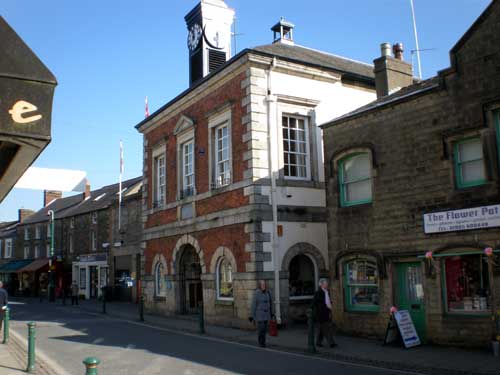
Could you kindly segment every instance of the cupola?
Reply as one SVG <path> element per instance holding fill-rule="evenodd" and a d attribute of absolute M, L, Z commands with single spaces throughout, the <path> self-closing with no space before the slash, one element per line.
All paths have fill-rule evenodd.
<path fill-rule="evenodd" d="M 274 39 L 273 43 L 283 43 L 292 45 L 294 44 L 293 35 L 293 30 L 295 26 L 294 24 L 285 20 L 284 17 L 281 17 L 280 21 L 271 28 L 274 34 Z"/>

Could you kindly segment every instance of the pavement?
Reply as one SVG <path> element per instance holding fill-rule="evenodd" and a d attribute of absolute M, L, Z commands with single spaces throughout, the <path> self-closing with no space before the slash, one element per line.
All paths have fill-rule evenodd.
<path fill-rule="evenodd" d="M 43 354 L 45 367 L 59 368 L 51 374 L 70 375 L 83 373 L 81 361 L 85 356 L 94 355 L 101 359 L 100 374 L 126 375 L 131 374 L 260 374 L 303 374 L 313 372 L 322 372 L 348 374 L 406 374 L 415 373 L 438 374 L 500 374 L 500 359 L 487 352 L 431 346 L 424 346 L 407 350 L 397 347 L 382 346 L 378 341 L 342 336 L 337 336 L 338 347 L 334 349 L 321 349 L 318 354 L 310 355 L 306 353 L 307 338 L 305 330 L 296 328 L 281 330 L 278 337 L 268 337 L 269 349 L 256 348 L 256 332 L 206 325 L 206 335 L 198 335 L 198 321 L 192 317 L 164 317 L 146 314 L 144 323 L 138 321 L 138 305 L 126 303 L 106 303 L 107 314 L 102 314 L 102 304 L 86 301 L 77 307 L 68 305 L 40 303 L 36 300 L 20 300 L 11 305 L 13 319 L 10 330 L 26 337 L 26 321 L 37 320 L 37 346 Z"/>
<path fill-rule="evenodd" d="M 24 369 L 21 362 L 16 358 L 14 353 L 13 353 L 11 348 L 7 345 L 0 344 L 0 375 L 17 375 L 24 374 Z"/>

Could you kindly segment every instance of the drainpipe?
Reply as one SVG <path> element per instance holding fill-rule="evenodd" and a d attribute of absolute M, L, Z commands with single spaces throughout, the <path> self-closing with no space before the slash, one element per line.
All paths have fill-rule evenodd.
<path fill-rule="evenodd" d="M 278 224 L 276 175 L 279 170 L 277 163 L 278 159 L 278 154 L 276 149 L 276 155 L 274 155 L 274 145 L 278 144 L 277 132 L 273 138 L 272 130 L 277 128 L 276 98 L 272 93 L 272 73 L 276 65 L 276 58 L 274 58 L 267 72 L 267 95 L 266 100 L 267 104 L 268 124 L 267 130 L 268 152 L 268 159 L 271 182 L 271 192 L 272 216 L 273 225 L 272 236 L 272 250 L 274 273 L 274 296 L 275 312 L 277 323 L 281 324 L 280 284 L 280 266 L 278 263 L 278 252 L 279 248 L 277 228 Z"/>

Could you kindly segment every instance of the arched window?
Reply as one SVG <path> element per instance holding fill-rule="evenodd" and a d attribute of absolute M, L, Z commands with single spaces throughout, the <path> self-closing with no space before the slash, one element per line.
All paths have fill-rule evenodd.
<path fill-rule="evenodd" d="M 217 295 L 218 299 L 223 300 L 233 300 L 234 296 L 233 287 L 233 283 L 232 266 L 228 259 L 223 256 L 218 263 L 216 273 L 217 291 Z"/>
<path fill-rule="evenodd" d="M 308 298 L 313 296 L 316 289 L 317 279 L 315 266 L 311 258 L 307 255 L 303 254 L 299 254 L 292 258 L 289 267 L 289 294 L 292 299 Z"/>
<path fill-rule="evenodd" d="M 339 175 L 340 197 L 340 203 L 342 207 L 350 206 L 369 203 L 372 201 L 372 175 L 370 157 L 368 153 L 360 153 L 350 155 L 339 161 Z"/>
<path fill-rule="evenodd" d="M 348 311 L 377 311 L 379 308 L 379 280 L 377 264 L 375 262 L 367 260 L 353 260 L 345 264 L 345 294 L 346 306 Z"/>
<path fill-rule="evenodd" d="M 156 264 L 155 269 L 154 275 L 155 285 L 155 296 L 165 296 L 166 289 L 165 276 L 165 271 L 163 263 L 160 261 Z"/>

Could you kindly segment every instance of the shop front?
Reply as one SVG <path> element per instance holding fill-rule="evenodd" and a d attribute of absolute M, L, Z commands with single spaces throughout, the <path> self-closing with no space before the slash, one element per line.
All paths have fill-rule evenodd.
<path fill-rule="evenodd" d="M 88 255 L 80 255 L 78 261 L 73 262 L 73 279 L 79 286 L 80 294 L 79 292 L 80 297 L 87 299 L 92 299 L 101 297 L 102 293 L 102 289 L 108 285 L 108 254 L 88 254 Z"/>

